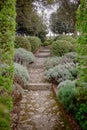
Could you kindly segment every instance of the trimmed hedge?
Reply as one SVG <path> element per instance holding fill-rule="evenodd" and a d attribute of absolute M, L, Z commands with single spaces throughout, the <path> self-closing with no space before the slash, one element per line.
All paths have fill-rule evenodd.
<path fill-rule="evenodd" d="M 68 52 L 74 51 L 73 45 L 69 42 L 64 40 L 58 40 L 54 42 L 53 43 L 51 46 L 51 53 L 52 55 L 61 56 Z"/>
<path fill-rule="evenodd" d="M 0 74 L 0 130 L 11 130 L 11 116 L 10 118 L 11 114 L 12 104 L 12 99 L 11 95 L 12 93 L 13 77 L 14 69 L 13 65 L 14 53 L 14 45 L 15 29 L 16 24 L 15 22 L 16 14 L 15 3 L 16 5 L 15 0 L 0 0 L 0 64 L 6 64 L 6 66 L 4 67 L 0 67 L 0 73 L 4 73 L 2 74 Z M 6 71 L 5 72 L 5 73 L 2 72 Z"/>
<path fill-rule="evenodd" d="M 29 64 L 34 62 L 35 61 L 35 57 L 32 52 L 30 52 L 22 48 L 17 48 L 19 49 L 15 49 L 15 62 L 19 63 L 23 65 L 28 66 Z"/>
<path fill-rule="evenodd" d="M 23 48 L 27 50 L 27 51 L 31 51 L 31 45 L 27 37 L 21 36 L 16 36 L 15 43 L 15 47 L 18 48 Z"/>
<path fill-rule="evenodd" d="M 36 52 L 36 51 L 41 45 L 41 40 L 37 37 L 33 36 L 29 36 L 28 39 L 30 42 L 31 46 L 31 50 L 32 52 Z"/>

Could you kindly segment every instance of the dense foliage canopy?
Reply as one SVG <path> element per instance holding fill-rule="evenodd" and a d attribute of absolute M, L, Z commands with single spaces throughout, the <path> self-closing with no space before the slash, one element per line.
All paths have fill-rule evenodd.
<path fill-rule="evenodd" d="M 63 0 L 59 1 L 59 6 L 56 13 L 55 11 L 51 16 L 50 20 L 51 24 L 50 22 L 51 26 L 51 30 L 55 33 L 57 33 L 62 34 L 63 32 L 67 33 L 72 32 L 70 33 L 74 33 L 75 29 L 76 17 L 76 11 L 78 7 L 79 3 L 79 1 L 75 1 L 65 0 L 66 1 Z"/>

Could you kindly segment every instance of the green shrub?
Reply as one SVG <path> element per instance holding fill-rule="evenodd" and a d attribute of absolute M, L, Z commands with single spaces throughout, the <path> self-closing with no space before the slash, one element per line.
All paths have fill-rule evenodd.
<path fill-rule="evenodd" d="M 78 37 L 78 48 L 77 49 L 79 54 L 82 55 L 87 55 L 87 33 L 83 34 Z"/>
<path fill-rule="evenodd" d="M 51 46 L 51 53 L 52 55 L 61 56 L 66 53 L 69 52 L 73 51 L 73 46 L 70 42 L 63 40 L 58 40 L 54 42 L 53 43 Z"/>
<path fill-rule="evenodd" d="M 31 45 L 27 37 L 21 36 L 16 36 L 15 43 L 15 47 L 18 48 L 23 48 L 27 50 L 27 51 L 31 51 Z"/>
<path fill-rule="evenodd" d="M 73 74 L 72 76 L 72 71 L 75 67 L 75 64 L 73 63 L 69 63 L 62 65 L 60 64 L 48 70 L 45 74 L 47 80 L 50 81 L 51 81 L 58 84 L 59 83 L 66 80 L 73 80 L 74 78 Z"/>
<path fill-rule="evenodd" d="M 64 56 L 60 57 L 55 56 L 53 57 L 47 58 L 45 62 L 46 69 L 48 69 L 60 64 L 62 65 L 67 63 L 71 63 L 71 62 L 76 64 L 77 60 L 77 53 L 75 52 L 68 52 L 70 53 L 66 53 Z"/>
<path fill-rule="evenodd" d="M 74 115 L 76 119 L 80 126 L 81 126 L 82 130 L 86 130 L 87 126 L 87 83 L 82 83 L 83 85 L 83 87 L 78 87 L 78 92 L 77 101 L 76 105 L 77 105 L 75 113 L 75 115 Z"/>
<path fill-rule="evenodd" d="M 47 46 L 51 44 L 50 43 L 49 41 L 44 41 L 41 45 L 43 46 Z"/>
<path fill-rule="evenodd" d="M 56 39 L 60 40 L 64 40 L 68 41 L 73 44 L 76 44 L 77 43 L 77 39 L 73 38 L 72 36 L 66 35 L 61 35 Z"/>
<path fill-rule="evenodd" d="M 64 107 L 67 112 L 72 112 L 73 113 L 75 109 L 75 105 L 77 94 L 77 90 L 75 84 L 75 82 L 71 81 L 66 81 L 63 83 L 61 83 L 59 87 L 60 87 L 58 91 L 58 96 L 57 94 L 58 99 L 60 102 Z"/>
<path fill-rule="evenodd" d="M 28 37 L 29 42 L 30 40 L 31 47 L 31 51 L 34 52 L 39 48 L 41 44 L 41 40 L 37 37 L 33 36 L 29 36 L 31 37 Z"/>
<path fill-rule="evenodd" d="M 77 53 L 75 52 L 70 52 L 63 55 L 69 59 L 72 59 L 74 61 L 72 62 L 77 62 Z"/>
<path fill-rule="evenodd" d="M 60 64 L 61 58 L 63 57 L 58 57 L 54 56 L 56 57 L 47 58 L 45 62 L 46 69 L 52 68 L 53 67 L 59 64 Z"/>
<path fill-rule="evenodd" d="M 14 66 L 15 68 L 14 81 L 15 82 L 19 84 L 20 84 L 23 88 L 25 84 L 26 85 L 29 81 L 29 74 L 27 69 L 25 68 L 27 67 L 24 67 L 21 65 L 17 63 L 15 63 Z"/>
<path fill-rule="evenodd" d="M 25 65 L 26 65 L 26 66 L 35 61 L 35 58 L 32 52 L 26 51 L 26 50 L 22 48 L 17 48 L 19 49 L 15 49 L 15 62 Z"/>
<path fill-rule="evenodd" d="M 75 117 L 80 126 L 81 126 L 82 130 L 86 130 L 87 128 L 87 101 L 84 103 L 79 102 L 77 106 L 77 112 L 75 112 Z"/>
<path fill-rule="evenodd" d="M 80 33 L 80 35 L 78 39 L 78 55 L 80 56 L 78 68 L 79 68 L 78 84 L 78 87 L 80 87 L 78 100 L 77 105 L 78 103 L 77 108 L 77 112 L 75 113 L 76 117 L 76 118 L 82 129 L 82 130 L 86 130 L 87 128 L 87 0 L 81 0 L 80 3 L 80 5 L 77 11 L 77 26 L 78 30 Z"/>
<path fill-rule="evenodd" d="M 64 56 L 63 55 L 60 61 L 60 64 L 73 63 L 75 63 L 77 66 L 77 53 L 75 52 L 67 52 L 69 53 L 65 53 Z"/>
<path fill-rule="evenodd" d="M 42 43 L 42 46 L 48 46 L 52 44 L 54 40 L 53 39 L 49 39 L 45 41 Z"/>
<path fill-rule="evenodd" d="M 77 80 L 70 81 L 72 80 L 70 80 L 66 80 L 62 82 L 57 86 L 58 90 L 63 87 L 65 87 L 69 85 L 69 84 L 73 84 L 75 87 L 75 85 L 77 81 Z"/>
<path fill-rule="evenodd" d="M 12 104 L 12 100 L 11 96 L 13 83 L 13 76 L 14 70 L 13 65 L 14 51 L 14 47 L 15 31 L 16 24 L 15 22 L 16 14 L 16 10 L 15 6 L 16 2 L 15 0 L 4 0 L 6 1 L 0 0 L 0 64 L 6 64 L 6 67 L 0 67 L 0 73 L 2 73 L 4 74 L 0 74 L 0 130 L 11 130 L 11 116 Z M 5 75 L 3 72 L 3 71 L 5 71 Z"/>

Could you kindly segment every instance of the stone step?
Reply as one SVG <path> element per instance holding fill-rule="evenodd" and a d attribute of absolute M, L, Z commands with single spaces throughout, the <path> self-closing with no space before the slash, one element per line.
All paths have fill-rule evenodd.
<path fill-rule="evenodd" d="M 24 89 L 25 88 L 26 90 L 30 90 L 34 91 L 39 90 L 51 90 L 52 88 L 52 84 L 48 83 L 32 83 L 25 85 Z"/>
<path fill-rule="evenodd" d="M 34 56 L 41 58 L 48 57 L 50 56 L 50 53 L 39 53 Z"/>
<path fill-rule="evenodd" d="M 45 68 L 45 65 L 32 65 L 34 66 L 29 66 L 30 69 L 34 69 L 32 68 L 36 69 L 40 69 Z"/>
<path fill-rule="evenodd" d="M 42 50 L 38 51 L 41 52 L 46 53 L 46 52 L 50 53 L 50 50 L 46 49 L 47 50 Z"/>

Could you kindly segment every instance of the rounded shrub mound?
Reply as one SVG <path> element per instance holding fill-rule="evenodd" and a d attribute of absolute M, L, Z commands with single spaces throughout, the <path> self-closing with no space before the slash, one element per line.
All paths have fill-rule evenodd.
<path fill-rule="evenodd" d="M 60 57 L 56 56 L 51 57 L 46 59 L 45 63 L 46 69 L 48 69 L 56 66 L 57 65 L 61 64 L 62 65 L 66 64 L 67 63 L 75 63 L 76 65 L 77 59 L 77 53 L 75 52 L 67 52 L 69 53 L 65 53 L 64 56 Z"/>
<path fill-rule="evenodd" d="M 52 39 L 48 39 L 42 43 L 42 46 L 48 46 L 52 44 L 54 40 Z"/>
<path fill-rule="evenodd" d="M 58 85 L 57 89 L 58 87 L 58 90 L 63 87 L 68 86 L 70 83 L 70 85 L 74 85 L 75 86 L 77 80 L 73 80 L 73 81 L 70 80 L 66 80 L 62 82 Z"/>
<path fill-rule="evenodd" d="M 77 53 L 75 52 L 71 52 L 64 54 L 64 59 L 66 57 L 67 59 L 71 59 L 75 64 L 77 61 Z"/>
<path fill-rule="evenodd" d="M 27 50 L 27 51 L 31 51 L 31 45 L 27 37 L 21 36 L 16 36 L 15 41 L 15 47 L 18 48 L 23 48 Z"/>
<path fill-rule="evenodd" d="M 19 84 L 23 87 L 25 86 L 23 85 L 26 85 L 29 81 L 29 76 L 27 68 L 17 63 L 15 63 L 14 66 L 15 70 L 14 77 L 14 82 L 18 83 Z"/>
<path fill-rule="evenodd" d="M 30 52 L 22 48 L 17 48 L 19 49 L 15 49 L 15 62 L 25 65 L 27 65 L 35 61 L 35 58 L 32 52 Z"/>
<path fill-rule="evenodd" d="M 44 41 L 41 45 L 43 46 L 47 46 L 51 44 L 50 43 L 49 41 Z"/>
<path fill-rule="evenodd" d="M 54 42 L 53 43 L 51 46 L 51 54 L 54 55 L 61 56 L 66 53 L 72 51 L 72 47 L 73 47 L 71 43 L 67 41 L 63 40 L 58 40 Z"/>
<path fill-rule="evenodd" d="M 53 56 L 55 57 L 47 58 L 45 62 L 46 69 L 48 69 L 54 67 L 59 64 L 60 64 L 60 62 L 62 58 L 63 57 L 61 57 Z"/>
<path fill-rule="evenodd" d="M 48 70 L 45 74 L 47 80 L 52 82 L 58 84 L 63 81 L 68 80 L 73 80 L 74 78 L 73 74 L 72 73 L 73 69 L 75 68 L 75 64 L 73 63 L 69 63 L 62 65 L 60 64 Z"/>
<path fill-rule="evenodd" d="M 75 81 L 64 81 L 63 84 L 62 82 L 60 86 L 59 84 L 60 87 L 58 91 L 58 96 L 57 94 L 58 99 L 62 105 L 63 105 L 66 110 L 66 111 L 71 112 L 73 112 L 75 108 L 75 104 L 77 95 L 77 90 L 75 85 Z"/>
<path fill-rule="evenodd" d="M 31 47 L 31 51 L 34 52 L 39 48 L 41 44 L 41 40 L 37 37 L 33 36 L 29 36 L 31 37 L 28 37 L 29 42 L 30 40 Z"/>

